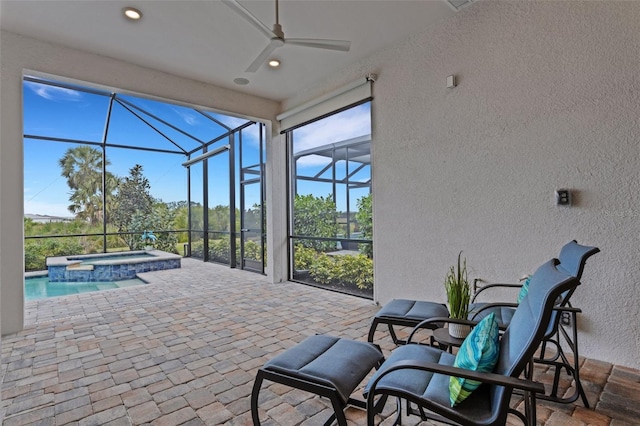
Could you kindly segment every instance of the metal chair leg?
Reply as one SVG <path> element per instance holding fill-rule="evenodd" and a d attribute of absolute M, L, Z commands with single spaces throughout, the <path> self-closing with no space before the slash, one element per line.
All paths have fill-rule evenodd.
<path fill-rule="evenodd" d="M 263 375 L 263 371 L 259 370 L 256 377 L 253 388 L 251 398 L 251 410 L 254 426 L 259 426 L 260 424 L 259 416 L 258 411 L 258 398 L 264 376 Z"/>

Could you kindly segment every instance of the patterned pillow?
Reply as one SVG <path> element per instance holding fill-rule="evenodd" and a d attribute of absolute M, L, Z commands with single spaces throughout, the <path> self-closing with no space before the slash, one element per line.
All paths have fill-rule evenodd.
<path fill-rule="evenodd" d="M 463 342 L 457 354 L 453 366 L 474 371 L 487 372 L 491 372 L 498 360 L 499 348 L 499 330 L 497 321 L 493 312 L 476 325 L 471 332 Z M 472 391 L 476 389 L 480 386 L 481 382 L 469 379 L 461 378 L 452 376 L 449 383 L 450 401 L 452 407 L 460 403 L 470 395 Z"/>
<path fill-rule="evenodd" d="M 521 288 L 517 299 L 517 303 L 520 304 L 521 302 L 527 294 L 528 293 L 529 285 L 531 278 L 531 276 L 527 276 L 523 283 L 523 284 Z"/>

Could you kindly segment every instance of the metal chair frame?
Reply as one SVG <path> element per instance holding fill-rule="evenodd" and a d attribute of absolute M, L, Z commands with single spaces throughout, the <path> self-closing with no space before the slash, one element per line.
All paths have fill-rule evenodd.
<path fill-rule="evenodd" d="M 579 370 L 577 323 L 577 314 L 583 312 L 579 309 L 572 307 L 569 300 L 573 293 L 574 289 L 563 295 L 563 301 L 555 308 L 556 314 L 541 346 L 541 355 L 532 360 L 536 363 L 555 367 L 554 380 L 549 394 L 543 393 L 538 398 L 561 403 L 573 403 L 580 397 L 586 409 L 590 406 L 580 379 Z M 411 340 L 411 336 L 406 340 L 399 339 L 393 329 L 393 325 L 435 329 L 443 325 L 429 321 L 422 321 L 418 319 L 412 319 L 375 316 L 368 333 L 368 341 L 373 342 L 374 334 L 379 323 L 387 324 L 390 335 L 396 345 L 404 345 Z M 583 246 L 572 240 L 561 249 L 560 258 L 567 257 L 568 272 L 580 279 L 587 259 L 600 251 L 597 247 Z M 503 288 L 512 288 L 517 289 L 522 287 L 522 283 L 491 283 L 479 286 L 480 279 L 474 279 L 473 284 L 473 294 L 472 303 L 476 302 L 479 296 L 490 289 Z M 559 381 L 562 368 L 575 380 L 575 393 L 567 397 L 558 396 Z M 482 312 L 497 308 L 517 308 L 517 303 L 498 302 L 485 304 L 474 311 L 470 317 L 472 321 Z M 545 359 L 546 345 L 551 345 L 556 348 L 554 356 Z M 574 354 L 571 362 L 563 348 L 563 341 L 568 350 Z M 570 324 L 563 324 L 561 315 L 568 316 Z M 507 324 L 500 324 L 501 330 L 505 329 Z M 565 329 L 568 325 L 572 326 L 570 332 Z M 561 261 L 560 268 L 567 270 Z"/>
<path fill-rule="evenodd" d="M 546 337 L 541 346 L 540 356 L 534 358 L 534 362 L 540 364 L 553 366 L 555 368 L 554 373 L 554 380 L 550 393 L 539 395 L 540 399 L 561 403 L 572 403 L 581 398 L 585 408 L 590 408 L 590 406 L 584 389 L 580 380 L 579 371 L 578 337 L 577 326 L 577 314 L 583 312 L 578 308 L 568 306 L 555 308 L 562 314 L 559 324 L 555 329 L 555 334 L 549 337 Z M 566 397 L 562 397 L 558 395 L 558 391 L 561 369 L 565 369 L 568 375 L 572 377 L 575 383 L 575 390 L 573 394 Z M 550 358 L 544 358 L 548 343 L 555 347 L 555 354 Z M 563 347 L 562 342 L 567 345 L 569 350 L 573 355 L 570 361 Z M 564 321 L 565 315 L 568 315 L 568 324 Z M 570 331 L 566 330 L 568 326 L 572 329 Z"/>
<path fill-rule="evenodd" d="M 544 392 L 544 385 L 530 380 L 533 373 L 533 355 L 545 336 L 557 296 L 579 285 L 578 278 L 556 268 L 558 260 L 541 265 L 534 277 L 535 285 L 523 302 L 528 305 L 519 308 L 501 340 L 500 358 L 493 373 L 476 372 L 453 367 L 451 355 L 443 358 L 442 351 L 410 343 L 416 332 L 421 328 L 428 328 L 428 323 L 445 319 L 438 318 L 427 320 L 412 332 L 407 345 L 396 349 L 375 375 L 365 389 L 369 409 L 367 414 L 368 426 L 374 426 L 376 415 L 382 410 L 378 405 L 374 405 L 376 397 L 393 396 L 407 401 L 407 405 L 415 404 L 419 407 L 417 411 L 409 408 L 406 413 L 420 415 L 422 419 L 431 419 L 452 424 L 475 425 L 504 424 L 508 414 L 514 414 L 528 426 L 536 425 L 536 395 Z M 469 401 L 464 401 L 460 407 L 450 407 L 444 400 L 441 393 L 447 385 L 439 378 L 432 389 L 431 381 L 436 379 L 436 375 L 426 375 L 425 388 L 413 384 L 406 388 L 403 381 L 409 378 L 403 370 L 430 372 L 448 376 L 463 377 L 479 381 L 492 387 L 476 389 Z M 510 397 L 514 390 L 520 390 L 524 394 L 525 414 L 518 412 L 509 406 Z M 467 323 L 472 321 L 447 319 L 448 322 Z M 394 424 L 401 424 L 401 410 Z M 477 395 L 478 400 L 472 400 L 476 392 L 484 392 Z M 439 396 L 433 400 L 429 395 Z M 395 373 L 406 375 L 391 376 Z"/>

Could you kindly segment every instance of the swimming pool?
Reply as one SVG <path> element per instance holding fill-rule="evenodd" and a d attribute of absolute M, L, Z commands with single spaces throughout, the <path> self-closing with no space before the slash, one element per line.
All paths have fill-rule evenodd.
<path fill-rule="evenodd" d="M 84 255 L 48 257 L 46 262 L 50 282 L 108 282 L 134 279 L 139 273 L 177 268 L 181 268 L 181 256 L 158 250 L 119 252 Z"/>
<path fill-rule="evenodd" d="M 131 279 L 114 282 L 103 281 L 91 282 L 50 282 L 48 276 L 44 276 L 25 277 L 25 300 L 38 300 L 48 298 L 91 292 L 135 286 L 147 284 L 146 282 L 138 278 Z"/>

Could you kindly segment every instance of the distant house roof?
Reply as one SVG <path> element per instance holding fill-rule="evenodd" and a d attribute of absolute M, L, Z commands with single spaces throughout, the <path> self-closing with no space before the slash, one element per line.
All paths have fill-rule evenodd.
<path fill-rule="evenodd" d="M 51 216 L 47 215 L 33 214 L 25 214 L 24 217 L 33 221 L 34 222 L 39 223 L 62 222 L 71 221 L 75 218 L 69 217 Z"/>

